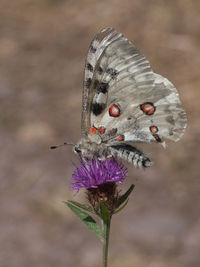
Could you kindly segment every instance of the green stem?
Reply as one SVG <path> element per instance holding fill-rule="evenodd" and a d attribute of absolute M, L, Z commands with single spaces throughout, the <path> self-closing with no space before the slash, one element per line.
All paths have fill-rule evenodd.
<path fill-rule="evenodd" d="M 103 230 L 103 267 L 107 267 L 108 265 L 108 252 L 109 236 L 110 230 L 111 216 L 109 216 L 109 219 L 108 217 L 106 221 L 102 220 Z"/>

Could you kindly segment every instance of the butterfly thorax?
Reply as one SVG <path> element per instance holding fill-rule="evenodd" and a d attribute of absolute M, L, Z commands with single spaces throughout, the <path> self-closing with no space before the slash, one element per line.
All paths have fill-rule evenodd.
<path fill-rule="evenodd" d="M 105 157 L 105 151 L 107 151 L 107 147 L 103 142 L 102 144 L 101 140 L 97 135 L 95 139 L 87 138 L 82 138 L 80 142 L 74 146 L 74 152 L 79 154 L 82 158 L 84 157 L 89 158 L 93 158 L 91 157 L 98 156 L 96 157 L 101 158 Z"/>

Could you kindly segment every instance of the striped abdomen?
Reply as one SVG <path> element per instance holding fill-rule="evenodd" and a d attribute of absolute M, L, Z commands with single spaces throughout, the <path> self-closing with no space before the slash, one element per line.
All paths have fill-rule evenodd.
<path fill-rule="evenodd" d="M 110 147 L 111 152 L 113 156 L 116 155 L 120 158 L 125 160 L 132 164 L 136 167 L 148 167 L 152 166 L 152 163 L 148 157 L 142 152 L 134 147 L 131 146 L 126 144 L 122 144 L 124 145 L 114 145 Z"/>

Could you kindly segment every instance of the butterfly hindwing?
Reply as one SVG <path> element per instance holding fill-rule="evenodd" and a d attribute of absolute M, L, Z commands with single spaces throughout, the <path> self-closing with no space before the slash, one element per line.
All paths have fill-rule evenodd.
<path fill-rule="evenodd" d="M 160 75 L 154 74 L 155 77 L 153 91 L 151 91 L 151 95 L 149 95 L 147 90 L 147 96 L 142 97 L 138 91 L 133 89 L 133 92 L 129 96 L 127 100 L 127 106 L 125 109 L 124 116 L 120 117 L 118 121 L 117 119 L 114 124 L 117 129 L 119 135 L 124 135 L 120 139 L 126 142 L 156 142 L 164 144 L 164 138 L 169 139 L 174 141 L 178 141 L 183 134 L 186 126 L 186 121 L 187 121 L 185 112 L 182 107 L 177 91 L 171 82 L 164 78 Z M 132 107 L 131 101 L 136 101 L 137 106 Z M 118 141 L 118 137 L 113 140 L 110 140 L 111 143 Z M 121 105 L 121 100 L 119 100 L 117 105 Z M 137 96 L 139 97 L 137 102 Z"/>

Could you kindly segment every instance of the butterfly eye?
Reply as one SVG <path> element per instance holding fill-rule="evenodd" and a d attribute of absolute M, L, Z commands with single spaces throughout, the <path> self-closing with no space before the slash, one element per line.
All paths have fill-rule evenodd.
<path fill-rule="evenodd" d="M 75 145 L 73 149 L 75 153 L 81 153 L 81 150 L 78 145 Z"/>

